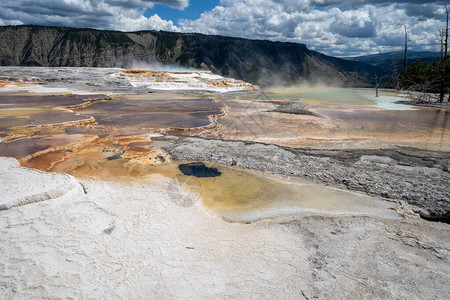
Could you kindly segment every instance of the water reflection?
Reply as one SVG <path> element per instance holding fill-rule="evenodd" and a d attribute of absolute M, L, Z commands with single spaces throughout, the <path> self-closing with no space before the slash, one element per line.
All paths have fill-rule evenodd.
<path fill-rule="evenodd" d="M 68 173 L 80 178 L 123 180 L 144 180 L 157 173 L 176 180 L 189 191 L 193 190 L 204 206 L 217 215 L 232 221 L 251 221 L 275 216 L 317 213 L 334 214 L 359 214 L 386 217 L 397 217 L 391 209 L 394 204 L 363 195 L 326 187 L 269 177 L 246 171 L 213 164 L 200 165 L 192 174 L 212 169 L 217 176 L 187 176 L 180 171 L 178 164 L 171 163 L 169 156 L 154 148 L 151 139 L 147 138 L 150 133 L 162 132 L 176 134 L 197 135 L 214 138 L 258 141 L 298 147 L 335 148 L 343 147 L 356 148 L 404 145 L 445 150 L 450 148 L 448 111 L 436 109 L 397 110 L 376 108 L 373 101 L 349 90 L 339 90 L 337 94 L 329 90 L 322 93 L 310 91 L 301 95 L 310 98 L 299 100 L 295 91 L 273 94 L 273 99 L 241 99 L 221 97 L 221 101 L 211 98 L 164 94 L 132 95 L 117 97 L 107 102 L 95 101 L 86 106 L 84 97 L 57 97 L 49 98 L 32 96 L 12 98 L 0 98 L 3 104 L 0 116 L 0 124 L 6 124 L 3 133 L 7 142 L 0 145 L 0 155 L 10 156 L 22 159 L 22 165 L 43 170 Z M 36 125 L 50 125 L 77 119 L 73 116 L 94 117 L 97 124 L 36 129 Z M 56 108 L 70 105 L 75 112 Z M 280 110 L 280 101 L 286 104 Z"/>
<path fill-rule="evenodd" d="M 270 218 L 282 215 L 319 214 L 334 214 L 367 215 L 398 219 L 398 215 L 391 209 L 397 204 L 360 194 L 318 185 L 301 183 L 294 181 L 264 176 L 248 171 L 241 170 L 217 164 L 207 163 L 208 167 L 217 169 L 221 172 L 221 176 L 195 178 L 177 174 L 177 180 L 185 185 L 186 192 L 196 194 L 192 196 L 200 196 L 203 205 L 211 211 L 229 221 L 249 222 L 264 218 Z"/>
<path fill-rule="evenodd" d="M 450 150 L 450 137 L 448 133 L 450 129 L 448 111 L 435 108 L 413 108 L 400 104 L 393 104 L 395 97 L 389 96 L 391 100 L 384 103 L 368 104 L 361 100 L 361 94 L 355 97 L 351 89 L 341 89 L 334 99 L 332 90 L 328 90 L 326 97 L 313 103 L 306 99 L 299 99 L 299 96 L 308 94 L 291 92 L 274 94 L 269 93 L 268 97 L 264 99 L 255 94 L 247 96 L 240 100 L 228 99 L 223 100 L 228 107 L 227 118 L 219 120 L 220 128 L 215 132 L 203 132 L 202 136 L 209 138 L 248 140 L 294 147 L 324 148 L 328 149 L 365 148 L 386 148 L 398 146 L 407 146 L 433 150 Z M 288 110 L 293 105 L 284 105 L 280 110 L 280 103 L 293 103 L 302 108 L 302 114 Z M 353 97 L 341 103 L 341 98 L 349 95 Z M 314 94 L 319 97 L 322 93 L 318 92 Z M 289 99 L 294 95 L 298 99 Z M 376 100 L 382 102 L 386 100 Z"/>
<path fill-rule="evenodd" d="M 301 99 L 304 101 L 312 103 L 331 104 L 361 105 L 372 105 L 376 104 L 376 101 L 367 97 L 365 91 L 342 88 L 326 87 L 305 87 L 303 88 L 289 88 L 271 89 L 264 92 L 264 98 L 269 99 L 282 99 L 286 100 L 291 99 Z"/>
<path fill-rule="evenodd" d="M 54 134 L 56 135 L 47 136 L 33 137 L 33 136 L 9 143 L 5 143 L 0 145 L 0 156 L 6 156 L 13 157 L 20 160 L 26 157 L 36 153 L 48 150 L 55 149 L 68 146 L 80 141 L 84 138 L 84 135 L 78 134 L 69 135 L 63 134 Z M 47 152 L 53 152 L 52 150 Z"/>
<path fill-rule="evenodd" d="M 93 116 L 100 125 L 129 128 L 134 127 L 152 129 L 156 129 L 173 128 L 183 130 L 208 126 L 212 124 L 211 116 L 218 116 L 224 114 L 225 106 L 219 102 L 215 102 L 211 99 L 180 98 L 179 96 L 168 99 L 162 99 L 147 97 L 131 97 L 113 100 L 114 101 L 95 104 L 85 109 L 79 110 L 80 113 Z"/>

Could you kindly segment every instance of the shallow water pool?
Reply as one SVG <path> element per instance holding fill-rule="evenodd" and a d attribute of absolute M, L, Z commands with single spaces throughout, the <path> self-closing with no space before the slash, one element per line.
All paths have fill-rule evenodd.
<path fill-rule="evenodd" d="M 304 183 L 294 180 L 269 176 L 264 176 L 252 171 L 248 171 L 213 163 L 205 163 L 206 166 L 217 169 L 221 174 L 220 176 L 198 178 L 180 174 L 176 174 L 176 180 L 184 186 L 184 190 L 193 197 L 200 198 L 204 207 L 213 213 L 228 221 L 237 222 L 251 222 L 266 218 L 273 218 L 279 216 L 286 216 L 310 214 L 341 215 L 367 215 L 388 218 L 400 218 L 391 208 L 397 207 L 395 203 L 362 194 L 316 184 Z"/>

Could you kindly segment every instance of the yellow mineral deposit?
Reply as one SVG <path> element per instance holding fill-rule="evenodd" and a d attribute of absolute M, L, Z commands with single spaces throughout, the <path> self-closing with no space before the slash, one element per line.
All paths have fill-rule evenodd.
<path fill-rule="evenodd" d="M 378 148 L 401 145 L 430 149 L 449 150 L 450 144 L 448 111 L 429 109 L 400 110 L 375 106 L 377 102 L 361 91 L 327 88 L 295 88 L 254 92 L 238 97 L 216 95 L 212 97 L 165 93 L 156 93 L 136 95 L 86 95 L 44 96 L 25 94 L 1 94 L 0 122 L 3 142 L 0 146 L 0 155 L 15 157 L 25 166 L 46 171 L 70 173 L 76 177 L 109 180 L 146 180 L 157 173 L 175 181 L 196 199 L 209 211 L 227 220 L 247 222 L 281 215 L 310 214 L 360 214 L 394 218 L 396 213 L 389 209 L 396 205 L 360 194 L 314 184 L 283 179 L 216 164 L 209 164 L 221 172 L 221 176 L 210 178 L 199 178 L 183 175 L 167 153 L 156 148 L 149 135 L 158 132 L 177 135 L 190 135 L 233 140 L 249 140 L 295 147 L 332 148 Z M 127 70 L 120 73 L 124 76 L 179 82 L 192 80 L 192 76 L 217 87 L 228 87 L 232 82 L 208 73 L 193 75 L 188 72 L 173 73 L 164 71 Z"/>
<path fill-rule="evenodd" d="M 266 218 L 271 218 L 282 215 L 315 214 L 344 215 L 367 215 L 391 218 L 398 218 L 397 214 L 392 210 L 397 204 L 388 202 L 361 194 L 299 181 L 260 174 L 255 172 L 207 162 L 208 167 L 216 169 L 220 172 L 220 176 L 199 178 L 181 174 L 176 165 L 172 164 L 167 166 L 155 167 L 152 171 L 161 173 L 176 180 L 184 189 L 186 193 L 190 193 L 192 197 L 202 201 L 202 205 L 215 214 L 229 221 L 244 222 L 250 222 Z"/>

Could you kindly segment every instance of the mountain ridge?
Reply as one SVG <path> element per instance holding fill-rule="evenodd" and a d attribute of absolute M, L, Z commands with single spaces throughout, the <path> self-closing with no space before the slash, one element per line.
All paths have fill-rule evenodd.
<path fill-rule="evenodd" d="M 399 50 L 401 51 L 388 52 L 369 55 L 358 56 L 354 57 L 346 57 L 345 59 L 352 61 L 356 61 L 365 63 L 373 66 L 377 68 L 377 73 L 379 78 L 379 82 L 383 85 L 387 84 L 391 79 L 393 71 L 393 64 L 395 64 L 397 74 L 400 74 L 403 69 L 404 63 L 404 50 Z M 424 51 L 410 51 L 410 49 L 407 53 L 407 65 L 411 67 L 411 64 L 417 60 L 430 64 L 434 62 L 438 62 L 440 59 L 440 52 Z"/>
<path fill-rule="evenodd" d="M 188 68 L 208 70 L 223 76 L 239 79 L 263 86 L 295 84 L 302 81 L 334 83 L 346 86 L 372 86 L 375 67 L 362 62 L 351 61 L 333 57 L 308 49 L 305 44 L 286 42 L 275 42 L 264 40 L 252 40 L 241 38 L 193 33 L 182 33 L 159 31 L 146 31 L 126 32 L 85 28 L 59 27 L 32 25 L 20 25 L 18 26 L 0 26 L 0 65 L 5 66 L 94 67 L 129 67 L 139 63 L 159 63 Z M 355 84 L 355 77 L 359 78 Z"/>
<path fill-rule="evenodd" d="M 402 51 L 398 51 L 359 56 L 354 57 L 350 57 L 344 58 L 348 60 L 361 62 L 365 63 L 387 70 L 392 71 L 392 59 L 397 67 L 397 72 L 399 72 L 403 69 L 404 55 L 404 50 L 400 50 Z M 407 51 L 407 64 L 410 65 L 415 61 L 419 59 L 424 62 L 428 63 L 437 62 L 440 60 L 440 52 L 424 51 Z"/>

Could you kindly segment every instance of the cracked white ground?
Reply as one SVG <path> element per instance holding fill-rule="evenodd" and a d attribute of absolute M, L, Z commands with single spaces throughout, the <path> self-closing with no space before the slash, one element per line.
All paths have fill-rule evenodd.
<path fill-rule="evenodd" d="M 86 180 L 61 197 L 0 211 L 0 294 L 3 299 L 59 298 L 196 299 L 207 298 L 236 299 L 310 298 L 329 299 L 396 298 L 447 299 L 449 295 L 450 266 L 449 259 L 450 251 L 448 225 L 415 218 L 396 220 L 372 217 L 340 216 L 309 216 L 287 217 L 247 224 L 229 223 L 207 213 L 198 201 L 191 207 L 179 206 L 175 198 L 182 189 L 171 190 L 167 177 L 153 175 L 138 183 L 124 183 Z M 44 179 L 34 181 L 44 186 L 49 183 L 44 175 Z"/>

